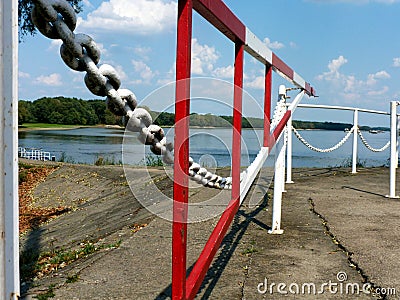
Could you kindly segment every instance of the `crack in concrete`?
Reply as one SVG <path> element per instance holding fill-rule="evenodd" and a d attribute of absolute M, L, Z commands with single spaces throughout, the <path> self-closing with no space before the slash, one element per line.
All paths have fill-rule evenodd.
<path fill-rule="evenodd" d="M 249 278 L 249 271 L 251 267 L 252 263 L 252 254 L 251 254 L 247 257 L 249 257 L 248 262 L 244 269 L 244 277 L 243 282 L 241 288 L 241 300 L 246 300 L 245 293 L 245 288 L 247 281 Z"/>
<path fill-rule="evenodd" d="M 349 251 L 346 246 L 344 246 L 334 233 L 331 231 L 326 218 L 316 210 L 314 201 L 310 196 L 308 200 L 310 207 L 310 211 L 313 213 L 321 220 L 325 230 L 324 231 L 325 233 L 332 241 L 346 256 L 350 267 L 354 268 L 360 275 L 365 283 L 370 284 L 371 288 L 371 292 L 373 296 L 377 296 L 379 300 L 383 300 L 387 299 L 387 295 L 379 293 L 375 293 L 377 289 L 381 290 L 382 288 L 370 281 L 369 277 L 362 269 L 356 261 L 352 258 L 353 252 Z"/>

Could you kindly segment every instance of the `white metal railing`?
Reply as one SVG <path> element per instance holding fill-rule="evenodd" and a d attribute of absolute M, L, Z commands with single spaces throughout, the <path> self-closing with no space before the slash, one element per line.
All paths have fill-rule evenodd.
<path fill-rule="evenodd" d="M 292 178 L 292 131 L 300 141 L 311 150 L 324 153 L 333 151 L 339 149 L 353 134 L 352 161 L 352 173 L 357 173 L 358 135 L 362 142 L 367 149 L 374 152 L 381 152 L 386 150 L 390 145 L 390 191 L 388 197 L 393 198 L 399 198 L 396 196 L 395 187 L 396 169 L 398 166 L 398 144 L 399 122 L 397 112 L 397 107 L 400 102 L 392 101 L 390 105 L 390 112 L 356 108 L 339 106 L 300 104 L 298 106 L 303 108 L 322 109 L 347 110 L 353 111 L 353 126 L 345 136 L 335 145 L 329 148 L 322 149 L 312 145 L 304 139 L 301 135 L 292 125 L 292 120 L 289 120 L 287 128 L 288 128 L 287 151 L 287 174 L 286 183 L 293 183 Z M 358 119 L 359 112 L 364 112 L 369 113 L 386 115 L 390 116 L 391 121 L 390 124 L 391 137 L 389 141 L 380 148 L 375 148 L 369 145 L 359 128 Z M 287 104 L 288 106 L 292 104 Z"/>
<path fill-rule="evenodd" d="M 273 207 L 272 214 L 272 226 L 268 233 L 273 234 L 282 234 L 283 230 L 281 229 L 282 195 L 285 190 L 285 157 L 287 141 L 285 138 L 285 130 L 277 138 L 275 145 L 274 179 Z M 287 97 L 286 88 L 282 84 L 279 88 L 279 95 L 280 101 L 278 101 L 274 114 L 274 117 L 271 123 L 271 131 L 272 133 L 277 126 L 279 121 L 287 111 L 292 115 L 298 106 L 304 95 L 304 91 L 299 92 L 292 103 L 286 108 L 285 104 Z M 291 121 L 291 117 L 289 117 L 287 128 Z"/>
<path fill-rule="evenodd" d="M 34 160 L 38 160 L 45 161 L 53 159 L 50 152 L 43 151 L 40 149 L 29 149 L 22 147 L 18 147 L 18 157 Z"/>

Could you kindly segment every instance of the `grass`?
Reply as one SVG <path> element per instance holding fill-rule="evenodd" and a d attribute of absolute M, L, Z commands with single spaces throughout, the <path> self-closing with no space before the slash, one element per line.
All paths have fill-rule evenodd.
<path fill-rule="evenodd" d="M 78 281 L 79 279 L 79 275 L 77 274 L 73 274 L 75 275 L 71 275 L 67 277 L 66 283 L 73 283 Z"/>
<path fill-rule="evenodd" d="M 51 298 L 55 297 L 54 290 L 55 285 L 54 287 L 54 285 L 50 285 L 48 288 L 47 292 L 36 296 L 36 299 L 41 300 L 49 300 L 47 299 Z"/>
<path fill-rule="evenodd" d="M 110 159 L 110 157 L 105 157 L 99 156 L 94 163 L 94 165 L 98 166 L 107 165 L 122 165 L 122 161 L 120 160 L 117 161 L 115 157 L 113 155 Z"/>
<path fill-rule="evenodd" d="M 20 265 L 21 279 L 24 281 L 29 281 L 35 278 L 44 276 L 54 271 L 62 268 L 81 258 L 86 257 L 103 249 L 114 249 L 119 247 L 122 241 L 120 240 L 114 243 L 98 245 L 88 241 L 81 243 L 80 248 L 69 250 L 63 250 L 65 249 L 47 251 L 40 254 L 35 254 L 34 251 L 25 251 L 20 254 Z M 74 280 L 74 278 L 70 278 L 69 281 Z"/>
<path fill-rule="evenodd" d="M 151 154 L 147 154 L 145 160 L 145 165 L 150 167 L 163 166 L 164 166 L 162 159 L 160 156 L 156 156 Z"/>
<path fill-rule="evenodd" d="M 39 123 L 24 123 L 21 125 L 19 125 L 19 128 L 34 129 L 71 129 L 76 128 L 81 126 L 75 125 L 71 125 L 57 124 Z"/>
<path fill-rule="evenodd" d="M 255 248 L 255 241 L 251 241 L 250 244 L 250 246 L 245 249 L 245 250 L 241 252 L 242 255 L 246 255 L 247 256 L 253 254 L 251 253 L 255 253 L 259 251 Z"/>
<path fill-rule="evenodd" d="M 58 161 L 60 162 L 64 162 L 74 164 L 76 163 L 74 159 L 70 156 L 67 155 L 65 151 L 64 150 L 61 154 L 61 155 Z"/>
<path fill-rule="evenodd" d="M 352 167 L 352 158 L 350 157 L 345 159 L 341 162 L 335 166 L 333 167 L 340 168 L 348 168 Z M 357 157 L 356 167 L 358 168 L 362 168 L 366 167 L 367 161 L 368 160 L 362 160 L 358 158 Z"/>

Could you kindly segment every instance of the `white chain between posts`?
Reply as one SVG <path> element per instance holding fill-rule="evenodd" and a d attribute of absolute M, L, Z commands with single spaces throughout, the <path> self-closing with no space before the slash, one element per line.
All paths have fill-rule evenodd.
<path fill-rule="evenodd" d="M 292 129 L 297 138 L 307 147 L 312 150 L 318 152 L 325 153 L 334 151 L 341 147 L 349 138 L 355 129 L 354 125 L 351 130 L 344 136 L 344 138 L 335 145 L 329 148 L 325 149 L 318 148 L 312 145 L 305 140 L 296 129 L 296 128 L 292 126 Z M 389 147 L 390 143 L 390 141 L 389 141 L 381 148 L 377 149 L 370 146 L 362 134 L 360 129 L 357 126 L 357 132 L 361 139 L 361 140 L 366 147 L 367 148 L 371 151 L 376 152 L 381 152 L 385 150 Z"/>
<path fill-rule="evenodd" d="M 358 127 L 358 135 L 359 135 L 361 140 L 367 149 L 368 149 L 373 152 L 382 152 L 386 150 L 390 145 L 390 139 L 383 147 L 379 148 L 374 148 L 368 144 L 368 143 L 362 134 L 360 129 Z"/>
<path fill-rule="evenodd" d="M 130 131 L 137 132 L 139 141 L 146 145 L 150 145 L 150 149 L 154 154 L 162 156 L 162 161 L 167 164 L 173 164 L 173 144 L 167 142 L 164 131 L 160 126 L 152 124 L 153 120 L 149 112 L 143 108 L 137 108 L 137 99 L 133 92 L 128 89 L 122 89 L 120 77 L 117 72 L 111 65 L 105 64 L 98 66 L 100 59 L 100 50 L 93 39 L 88 35 L 80 33 L 74 34 L 77 18 L 73 7 L 65 0 L 34 0 L 34 6 L 31 14 L 33 23 L 43 35 L 51 39 L 61 39 L 63 43 L 60 49 L 60 55 L 67 66 L 74 70 L 86 73 L 84 80 L 87 87 L 94 95 L 106 97 L 107 107 L 115 115 L 129 118 L 126 128 Z M 189 175 L 191 179 L 205 186 L 221 189 L 231 189 L 232 177 L 222 177 L 212 173 L 189 158 Z M 243 171 L 240 176 L 242 181 L 246 177 L 247 171 Z M 276 125 L 280 119 L 275 121 Z"/>
<path fill-rule="evenodd" d="M 341 141 L 332 147 L 325 149 L 318 148 L 308 143 L 292 125 L 292 127 L 293 131 L 298 139 L 306 146 L 310 149 L 317 152 L 326 153 L 331 152 L 338 149 L 339 148 L 345 143 L 354 131 L 354 125 L 352 128 Z"/>

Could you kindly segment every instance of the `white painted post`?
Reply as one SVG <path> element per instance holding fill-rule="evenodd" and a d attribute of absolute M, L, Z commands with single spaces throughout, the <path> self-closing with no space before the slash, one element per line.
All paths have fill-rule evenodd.
<path fill-rule="evenodd" d="M 284 172 L 285 172 L 284 165 L 285 158 L 284 151 L 284 139 L 282 134 L 276 144 L 275 161 L 274 189 L 273 201 L 272 224 L 272 229 L 267 232 L 273 234 L 282 234 L 283 230 L 280 228 L 281 224 L 281 216 L 282 198 L 283 188 L 282 183 L 285 179 Z"/>
<path fill-rule="evenodd" d="M 1 22 L 0 37 L 0 91 L 1 95 L 0 106 L 0 193 L 0 299 L 18 299 L 20 294 L 19 273 L 19 256 L 18 187 L 18 158 L 17 154 L 18 144 L 17 116 L 18 112 L 18 14 L 18 4 L 17 0 L 6 0 L 0 2 L 0 18 Z"/>
<path fill-rule="evenodd" d="M 286 178 L 286 183 L 294 183 L 292 180 L 292 117 L 290 117 L 287 123 L 287 144 L 286 163 L 287 164 L 286 167 L 287 171 Z"/>
<path fill-rule="evenodd" d="M 396 112 L 396 120 L 397 124 L 396 129 L 396 134 L 397 138 L 399 136 L 399 132 L 400 128 L 399 129 L 400 124 L 399 120 L 399 116 L 397 116 L 397 109 Z M 398 168 L 399 152 L 399 145 L 397 140 L 396 152 L 396 156 L 395 158 L 396 164 L 396 168 Z M 397 105 L 399 104 L 397 101 Z"/>
<path fill-rule="evenodd" d="M 357 173 L 357 156 L 358 138 L 358 132 L 357 134 L 358 128 L 358 109 L 355 109 L 354 111 L 353 122 L 353 126 L 354 130 L 353 135 L 353 140 L 352 159 L 352 172 L 353 174 Z"/>
<path fill-rule="evenodd" d="M 399 104 L 395 101 L 391 101 L 390 105 L 391 131 L 391 139 L 390 144 L 391 142 L 390 149 L 391 149 L 390 154 L 390 191 L 388 197 L 391 198 L 399 198 L 396 194 L 396 176 L 397 154 L 397 145 L 398 141 L 397 130 L 397 104 Z"/>

